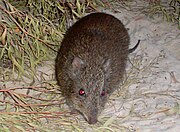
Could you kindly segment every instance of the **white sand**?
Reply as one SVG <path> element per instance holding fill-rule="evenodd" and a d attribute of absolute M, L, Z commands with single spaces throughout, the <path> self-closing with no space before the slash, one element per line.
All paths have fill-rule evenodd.
<path fill-rule="evenodd" d="M 104 114 L 110 113 L 112 117 L 109 121 L 111 122 L 115 119 L 112 113 L 116 113 L 116 118 L 118 117 L 120 119 L 115 121 L 120 126 L 126 126 L 129 130 L 134 131 L 152 132 L 163 131 L 176 132 L 180 131 L 180 31 L 176 24 L 169 23 L 164 21 L 160 18 L 149 18 L 145 15 L 139 12 L 141 11 L 134 12 L 123 9 L 119 9 L 119 13 L 113 14 L 123 22 L 129 30 L 129 32 L 131 39 L 131 47 L 137 43 L 138 39 L 142 40 L 141 41 L 140 45 L 136 51 L 129 55 L 132 62 L 135 56 L 136 60 L 133 65 L 142 70 L 132 70 L 135 72 L 127 74 L 132 76 L 129 79 L 135 80 L 129 84 L 129 90 L 123 95 L 124 99 L 122 99 L 122 96 L 116 98 L 115 101 L 111 101 L 106 107 Z M 127 68 L 129 72 L 132 67 L 130 63 Z M 109 11 L 104 11 L 109 13 Z"/>

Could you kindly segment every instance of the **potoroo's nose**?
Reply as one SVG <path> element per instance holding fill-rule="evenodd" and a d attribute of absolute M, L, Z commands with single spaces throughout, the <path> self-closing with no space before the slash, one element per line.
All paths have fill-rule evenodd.
<path fill-rule="evenodd" d="M 90 112 L 88 116 L 88 122 L 89 124 L 93 124 L 97 123 L 98 119 L 97 121 L 98 112 L 97 108 L 92 108 L 94 109 L 90 108 Z"/>

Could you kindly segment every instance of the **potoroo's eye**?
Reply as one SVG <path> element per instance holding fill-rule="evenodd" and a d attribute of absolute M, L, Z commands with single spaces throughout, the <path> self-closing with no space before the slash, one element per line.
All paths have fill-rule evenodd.
<path fill-rule="evenodd" d="M 105 91 L 104 89 L 101 93 L 101 96 L 104 96 L 105 95 Z"/>
<path fill-rule="evenodd" d="M 79 95 L 81 96 L 85 96 L 85 91 L 82 89 L 79 90 Z"/>

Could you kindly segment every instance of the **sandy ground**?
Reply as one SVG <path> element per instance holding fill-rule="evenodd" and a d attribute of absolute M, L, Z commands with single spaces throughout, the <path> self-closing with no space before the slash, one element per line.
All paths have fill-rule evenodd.
<path fill-rule="evenodd" d="M 101 126 L 105 128 L 107 127 L 111 128 L 115 131 L 126 130 L 132 131 L 155 132 L 163 131 L 170 132 L 178 132 L 180 129 L 180 31 L 176 24 L 169 23 L 164 21 L 160 18 L 150 18 L 145 15 L 139 11 L 128 11 L 125 9 L 117 7 L 118 13 L 113 13 L 109 11 L 105 10 L 105 12 L 112 14 L 121 20 L 128 29 L 129 35 L 130 33 L 131 43 L 130 47 L 133 47 L 137 42 L 140 38 L 141 42 L 140 45 L 135 52 L 129 55 L 129 60 L 127 68 L 127 79 L 121 89 L 124 89 L 120 92 L 116 91 L 112 96 L 107 104 L 105 109 L 98 119 L 100 122 L 107 117 L 107 121 Z M 45 73 L 49 75 L 53 73 L 53 68 L 43 68 L 39 68 Z M 88 125 L 84 127 L 84 131 L 94 131 L 93 127 Z M 9 83 L 10 87 L 16 84 Z M 22 83 L 18 83 L 17 86 Z"/>
<path fill-rule="evenodd" d="M 112 113 L 116 113 L 116 117 L 121 118 L 117 122 L 133 131 L 153 132 L 158 131 L 163 131 L 176 132 L 180 130 L 180 30 L 178 30 L 177 25 L 163 21 L 162 19 L 157 17 L 153 18 L 149 18 L 145 15 L 140 12 L 141 11 L 134 12 L 123 9 L 117 9 L 118 13 L 112 14 L 121 20 L 129 29 L 129 33 L 131 38 L 131 43 L 130 47 L 134 45 L 139 38 L 141 41 L 140 45 L 135 52 L 129 55 L 131 61 L 132 62 L 128 64 L 127 68 L 130 84 L 128 84 L 129 88 L 127 92 L 125 93 L 124 98 L 116 98 L 113 103 L 107 103 L 113 108 L 114 106 L 114 111 L 107 106 L 105 111 L 108 113 L 111 111 L 113 117 L 108 120 L 113 120 L 114 117 Z M 131 73 L 133 68 L 135 73 Z M 109 11 L 104 11 L 109 13 Z M 133 65 L 130 64 L 133 62 Z"/>

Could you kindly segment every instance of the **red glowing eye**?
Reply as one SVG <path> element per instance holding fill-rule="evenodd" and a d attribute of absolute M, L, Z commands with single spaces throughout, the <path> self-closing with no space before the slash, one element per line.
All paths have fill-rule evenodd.
<path fill-rule="evenodd" d="M 105 95 L 105 91 L 103 90 L 101 94 L 101 96 L 104 96 Z"/>
<path fill-rule="evenodd" d="M 85 96 L 85 91 L 82 89 L 79 90 L 79 95 L 83 96 L 84 94 Z"/>

